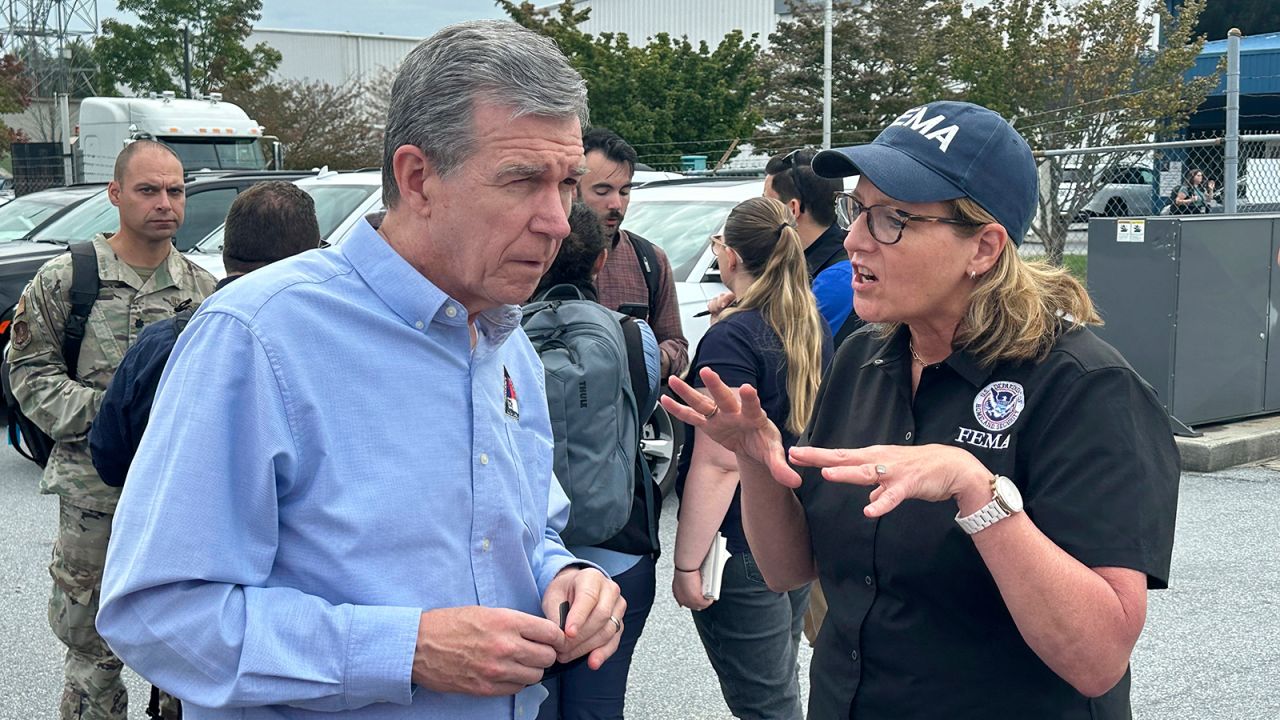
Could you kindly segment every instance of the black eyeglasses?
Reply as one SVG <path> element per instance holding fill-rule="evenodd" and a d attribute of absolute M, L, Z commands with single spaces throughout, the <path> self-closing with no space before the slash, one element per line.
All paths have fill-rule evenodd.
<path fill-rule="evenodd" d="M 840 228 L 847 231 L 862 214 L 866 211 L 868 229 L 874 240 L 885 245 L 893 245 L 900 241 L 904 230 L 908 222 L 936 222 L 965 227 L 978 227 L 984 224 L 960 219 L 912 214 L 888 205 L 864 205 L 854 197 L 852 193 L 845 191 L 836 193 L 835 198 L 835 209 L 836 221 Z"/>

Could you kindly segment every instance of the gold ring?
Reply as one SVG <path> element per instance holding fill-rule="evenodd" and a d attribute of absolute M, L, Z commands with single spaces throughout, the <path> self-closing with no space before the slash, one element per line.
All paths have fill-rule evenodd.
<path fill-rule="evenodd" d="M 878 464 L 874 467 L 877 476 L 882 476 L 888 473 L 888 469 L 886 465 L 882 464 Z"/>
<path fill-rule="evenodd" d="M 620 620 L 615 617 L 611 615 L 608 619 L 612 622 L 615 627 L 617 632 L 622 632 L 622 624 Z"/>
<path fill-rule="evenodd" d="M 712 419 L 720 410 L 717 404 L 716 406 L 714 406 L 712 411 L 704 416 L 706 420 Z"/>

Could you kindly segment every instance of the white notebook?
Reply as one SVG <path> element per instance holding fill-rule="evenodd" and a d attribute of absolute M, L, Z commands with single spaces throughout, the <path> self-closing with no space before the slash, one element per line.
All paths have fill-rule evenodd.
<path fill-rule="evenodd" d="M 700 568 L 702 580 L 702 592 L 705 599 L 718 600 L 721 591 L 724 568 L 730 556 L 727 550 L 727 541 L 721 533 L 717 532 L 706 556 Z"/>

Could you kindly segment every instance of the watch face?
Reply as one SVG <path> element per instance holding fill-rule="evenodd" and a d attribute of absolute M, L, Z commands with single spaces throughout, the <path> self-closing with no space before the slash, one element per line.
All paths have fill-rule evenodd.
<path fill-rule="evenodd" d="M 997 476 L 995 482 L 995 488 L 996 494 L 999 499 L 1007 508 L 1012 513 L 1022 512 L 1023 508 L 1023 501 L 1019 491 L 1015 484 L 1009 478 L 1002 476 Z"/>

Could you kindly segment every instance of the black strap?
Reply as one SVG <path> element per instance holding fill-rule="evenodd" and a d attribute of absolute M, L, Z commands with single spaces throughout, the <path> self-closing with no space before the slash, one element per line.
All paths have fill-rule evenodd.
<path fill-rule="evenodd" d="M 649 393 L 648 375 L 644 357 L 642 336 L 638 323 L 632 317 L 625 317 L 620 320 L 626 344 L 629 374 L 638 412 L 640 412 L 639 403 L 647 400 Z M 641 452 L 637 452 L 637 472 L 636 481 L 642 485 L 643 490 L 649 540 L 656 561 L 659 554 L 658 528 L 653 487 L 652 470 Z M 639 417 L 639 427 L 643 427 L 650 417 Z"/>
<path fill-rule="evenodd" d="M 654 320 L 658 296 L 658 274 L 661 267 L 655 250 L 651 242 L 635 233 L 625 232 L 625 234 L 636 253 L 648 292 L 649 314 L 649 320 Z"/>
<path fill-rule="evenodd" d="M 634 318 L 625 316 L 619 319 L 624 336 L 630 381 L 638 413 L 642 412 L 640 404 L 648 399 L 648 376 L 643 351 L 643 343 L 640 329 Z M 641 426 L 647 421 L 648 417 L 637 417 Z"/>
<path fill-rule="evenodd" d="M 63 355 L 70 378 L 74 380 L 78 378 L 78 363 L 86 330 L 87 319 L 99 294 L 99 280 L 96 250 L 92 242 L 73 244 L 69 249 L 72 259 L 72 281 L 70 292 L 71 309 L 67 318 L 64 332 Z"/>

